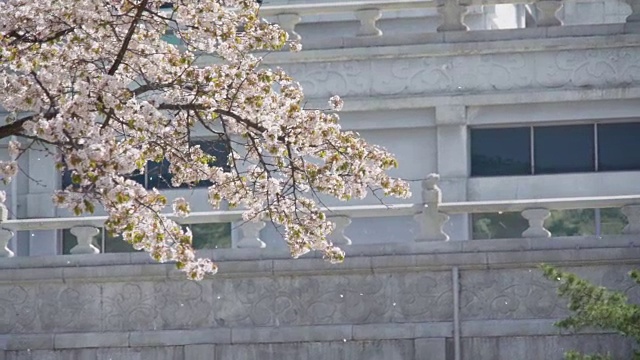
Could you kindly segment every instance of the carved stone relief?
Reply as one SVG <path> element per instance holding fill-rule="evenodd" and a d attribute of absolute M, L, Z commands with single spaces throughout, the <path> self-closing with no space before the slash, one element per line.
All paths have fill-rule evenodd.
<path fill-rule="evenodd" d="M 300 80 L 308 98 L 326 98 L 334 94 L 357 97 L 376 96 L 457 93 L 489 92 L 527 89 L 592 88 L 630 85 L 640 81 L 640 48 L 617 48 L 611 49 L 571 50 L 563 51 L 519 52 L 483 55 L 425 57 L 294 64 L 284 66 L 296 79 Z"/>
<path fill-rule="evenodd" d="M 507 271 L 466 271 L 461 274 L 461 315 L 463 320 L 500 319 L 524 319 L 561 318 L 564 314 L 562 302 L 557 296 L 554 284 L 543 278 L 540 271 L 536 269 L 511 269 Z"/>
<path fill-rule="evenodd" d="M 214 312 L 214 320 L 218 326 L 264 326 L 330 324 L 363 324 L 368 323 L 440 321 L 450 320 L 452 316 L 452 299 L 450 277 L 449 273 L 433 273 L 427 274 L 407 273 L 358 276 L 327 276 L 218 280 L 213 280 Z"/>

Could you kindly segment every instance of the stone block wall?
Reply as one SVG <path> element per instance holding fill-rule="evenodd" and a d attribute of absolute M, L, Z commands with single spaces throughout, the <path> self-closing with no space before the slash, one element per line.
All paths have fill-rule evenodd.
<path fill-rule="evenodd" d="M 219 262 L 221 273 L 202 282 L 187 281 L 169 265 L 152 264 L 144 254 L 113 254 L 1 259 L 0 264 L 0 360 L 55 359 L 99 360 L 154 359 L 189 360 L 210 359 L 267 360 L 271 359 L 394 360 L 514 359 L 561 359 L 564 350 L 608 350 L 625 360 L 633 345 L 617 335 L 595 330 L 577 335 L 559 332 L 552 324 L 567 315 L 566 302 L 556 297 L 554 285 L 543 278 L 535 266 L 542 262 L 558 264 L 596 282 L 625 291 L 635 301 L 640 300 L 640 291 L 624 274 L 640 264 L 640 240 L 623 236 L 604 239 L 584 238 L 522 239 L 436 243 L 350 246 L 345 264 L 330 265 L 315 257 L 292 260 L 278 249 L 252 250 L 235 249 L 204 252 Z"/>

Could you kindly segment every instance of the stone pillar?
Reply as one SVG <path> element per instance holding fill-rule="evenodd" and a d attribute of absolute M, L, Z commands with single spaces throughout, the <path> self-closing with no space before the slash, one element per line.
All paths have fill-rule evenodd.
<path fill-rule="evenodd" d="M 352 243 L 351 239 L 345 235 L 345 231 L 347 227 L 352 223 L 351 219 L 347 216 L 329 216 L 327 219 L 335 224 L 335 228 L 333 232 L 329 236 L 329 240 L 335 245 L 351 245 Z"/>
<path fill-rule="evenodd" d="M 0 258 L 12 257 L 16 254 L 8 248 L 9 242 L 13 238 L 14 233 L 8 229 L 0 228 Z M 6 222 L 8 218 L 8 210 L 4 204 L 0 202 L 0 224 Z"/>
<path fill-rule="evenodd" d="M 365 9 L 357 10 L 355 13 L 356 18 L 360 21 L 360 27 L 357 33 L 357 36 L 382 36 L 382 31 L 377 27 L 376 22 L 381 18 L 382 14 L 380 9 L 373 8 L 371 9 Z"/>
<path fill-rule="evenodd" d="M 626 22 L 629 23 L 633 23 L 636 25 L 640 24 L 640 0 L 626 0 L 626 2 L 630 5 L 632 13 L 626 18 Z"/>
<path fill-rule="evenodd" d="M 628 223 L 624 228 L 623 231 L 624 234 L 640 234 L 640 205 L 629 205 L 622 207 L 621 212 L 627 217 Z"/>
<path fill-rule="evenodd" d="M 91 226 L 77 226 L 70 229 L 71 234 L 75 236 L 77 240 L 77 245 L 73 247 L 70 251 L 71 254 L 97 254 L 101 251 L 96 247 L 93 244 L 94 237 L 100 233 L 100 231 L 98 228 Z"/>
<path fill-rule="evenodd" d="M 440 213 L 438 207 L 442 200 L 441 190 L 437 185 L 440 176 L 436 174 L 430 174 L 422 183 L 422 195 L 423 203 L 420 207 L 420 212 L 413 217 L 420 226 L 420 233 L 416 241 L 449 241 L 449 236 L 443 231 L 443 226 L 450 219 L 448 215 Z"/>
<path fill-rule="evenodd" d="M 437 0 L 437 10 L 442 19 L 442 24 L 436 30 L 440 32 L 445 31 L 466 31 L 470 28 L 464 23 L 464 19 L 468 11 L 468 7 L 470 4 L 470 0 Z"/>
<path fill-rule="evenodd" d="M 301 21 L 301 17 L 297 14 L 293 13 L 286 13 L 284 14 L 277 14 L 275 22 L 281 26 L 289 35 L 289 40 L 300 41 L 301 37 L 295 30 L 295 26 Z"/>
<path fill-rule="evenodd" d="M 52 157 L 47 157 L 43 156 L 43 152 L 33 149 L 26 152 L 28 156 L 28 167 L 27 172 L 32 179 L 27 182 L 28 191 L 25 197 L 26 201 L 25 218 L 44 218 L 57 216 L 56 209 L 51 200 L 54 192 L 60 185 L 60 174 L 55 168 L 55 163 Z M 43 230 L 41 231 L 32 231 L 28 232 L 29 242 L 29 255 L 35 256 L 50 255 L 58 255 L 58 244 L 57 240 L 58 232 L 55 230 Z"/>
<path fill-rule="evenodd" d="M 260 232 L 267 224 L 263 221 L 257 220 L 259 221 L 247 221 L 239 225 L 242 233 L 240 240 L 236 243 L 236 247 L 241 248 L 265 248 L 266 244 L 260 239 Z"/>
<path fill-rule="evenodd" d="M 444 201 L 451 202 L 467 201 L 467 182 L 469 170 L 468 132 L 467 125 L 467 110 L 465 106 L 455 105 L 444 105 L 435 107 L 437 158 L 437 171 L 440 177 L 439 185 L 444 196 Z M 469 230 L 470 214 L 453 214 L 445 227 L 446 231 L 453 240 L 467 240 L 471 238 Z"/>
<path fill-rule="evenodd" d="M 550 211 L 547 209 L 529 209 L 522 211 L 522 215 L 529 223 L 529 228 L 522 233 L 522 238 L 546 238 L 551 237 L 551 233 L 544 227 L 544 222 L 550 215 Z"/>
<path fill-rule="evenodd" d="M 13 251 L 9 249 L 8 245 L 14 234 L 13 232 L 7 229 L 1 228 L 0 229 L 0 258 L 14 257 L 15 255 Z"/>
<path fill-rule="evenodd" d="M 538 0 L 536 3 L 538 13 L 536 21 L 537 26 L 542 27 L 557 26 L 561 26 L 562 22 L 557 18 L 557 13 L 563 6 L 562 0 Z"/>

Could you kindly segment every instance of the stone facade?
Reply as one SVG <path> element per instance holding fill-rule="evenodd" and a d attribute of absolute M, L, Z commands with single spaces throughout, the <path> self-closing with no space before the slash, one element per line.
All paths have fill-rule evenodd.
<path fill-rule="evenodd" d="M 615 335 L 591 330 L 577 336 L 560 332 L 552 323 L 568 314 L 565 301 L 556 296 L 554 285 L 543 278 L 536 265 L 542 262 L 561 265 L 593 281 L 625 291 L 632 301 L 640 300 L 640 287 L 634 286 L 625 273 L 640 264 L 640 241 L 628 236 L 606 238 L 573 238 L 498 240 L 358 246 L 347 247 L 348 258 L 342 265 L 331 265 L 317 258 L 287 259 L 287 254 L 276 250 L 229 249 L 200 254 L 218 259 L 221 273 L 201 282 L 187 282 L 172 266 L 150 263 L 144 253 L 127 257 L 111 255 L 84 255 L 4 259 L 0 265 L 0 354 L 6 359 L 173 359 L 285 359 L 442 360 L 465 359 L 560 359 L 563 351 L 573 348 L 584 350 L 607 349 L 621 356 L 631 351 L 631 343 Z"/>

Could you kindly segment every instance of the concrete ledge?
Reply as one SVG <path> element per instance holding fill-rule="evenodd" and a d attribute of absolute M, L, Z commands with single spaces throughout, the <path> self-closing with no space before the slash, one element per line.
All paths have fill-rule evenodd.
<path fill-rule="evenodd" d="M 471 31 L 446 33 L 441 41 L 441 34 L 413 34 L 398 36 L 383 36 L 379 38 L 347 38 L 323 41 L 318 47 L 308 44 L 301 53 L 278 52 L 272 54 L 264 60 L 268 65 L 293 63 L 346 61 L 387 58 L 449 56 L 524 52 L 572 50 L 615 48 L 640 45 L 640 40 L 633 30 L 621 24 L 601 24 L 599 25 L 580 25 L 556 27 Z"/>
<path fill-rule="evenodd" d="M 547 336 L 575 334 L 566 330 L 562 330 L 554 326 L 554 323 L 561 319 L 546 319 L 542 320 L 534 319 L 528 320 L 483 320 L 461 321 L 461 337 L 503 337 L 526 336 Z M 578 334 L 612 334 L 616 332 L 590 328 L 578 332 Z"/>
<path fill-rule="evenodd" d="M 79 333 L 57 334 L 54 335 L 54 349 L 85 348 L 116 347 L 127 347 L 129 344 L 129 333 L 121 333 L 109 332 L 107 333 L 99 333 L 99 336 L 95 333 Z"/>
<path fill-rule="evenodd" d="M 640 264 L 640 240 L 633 236 L 611 236 L 602 238 L 586 237 L 535 239 L 508 239 L 416 243 L 359 245 L 344 247 L 348 257 L 344 263 L 335 265 L 315 257 L 296 259 L 262 259 L 260 252 L 242 252 L 243 260 L 219 261 L 220 272 L 215 278 L 250 277 L 254 276 L 309 275 L 315 274 L 324 275 L 379 273 L 398 271 L 434 270 L 446 271 L 457 265 L 460 269 L 535 267 L 540 263 L 586 265 L 602 263 L 615 264 Z M 143 263 L 115 264 L 111 255 L 78 255 L 80 262 L 66 262 L 67 256 L 27 257 L 1 259 L 0 283 L 31 282 L 90 282 L 164 280 L 183 280 L 185 275 L 170 264 L 148 263 L 146 256 Z M 109 261 L 103 261 L 102 256 L 107 256 Z M 96 265 L 90 265 L 94 259 Z"/>
<path fill-rule="evenodd" d="M 202 330 L 175 330 L 155 331 L 131 332 L 129 336 L 129 346 L 138 346 L 142 347 L 155 346 L 173 346 L 197 344 L 214 344 L 231 343 L 231 329 L 204 329 Z"/>
<path fill-rule="evenodd" d="M 424 323 L 416 324 L 407 323 L 401 324 L 386 324 L 382 325 L 378 324 L 353 325 L 353 340 L 373 340 L 396 339 L 409 339 L 433 337 L 451 337 L 453 330 L 453 324 L 449 322 L 432 322 L 434 323 L 422 324 Z"/>
<path fill-rule="evenodd" d="M 19 350 L 30 349 L 34 350 L 45 349 L 54 349 L 54 334 L 31 334 L 29 335 L 4 335 L 0 336 L 0 344 L 4 343 L 5 350 Z"/>
<path fill-rule="evenodd" d="M 234 344 L 249 343 L 275 343 L 298 342 L 314 342 L 335 341 L 352 340 L 352 325 L 320 325 L 316 326 L 275 327 L 263 328 L 258 327 L 254 328 L 233 328 L 231 331 L 231 342 Z"/>

